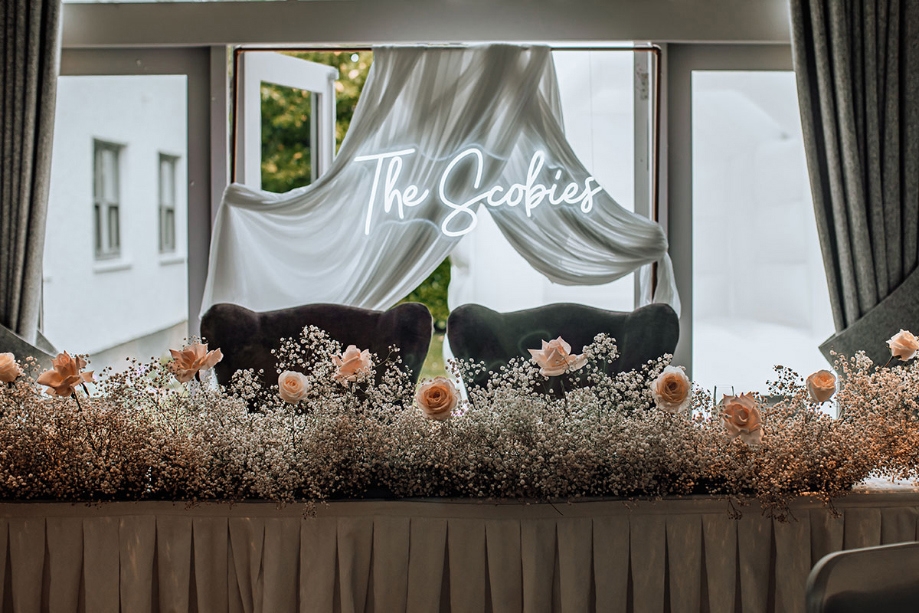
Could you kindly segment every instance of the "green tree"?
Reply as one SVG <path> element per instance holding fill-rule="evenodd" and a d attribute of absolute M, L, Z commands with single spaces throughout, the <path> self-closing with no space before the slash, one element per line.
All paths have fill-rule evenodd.
<path fill-rule="evenodd" d="M 312 158 L 310 148 L 312 100 L 311 92 L 267 83 L 261 86 L 262 189 L 281 193 L 310 183 Z M 287 54 L 306 60 L 335 67 L 339 72 L 339 79 L 335 82 L 336 98 L 336 152 L 346 135 L 372 62 L 372 52 L 331 52 L 291 52 Z M 422 302 L 432 311 L 436 327 L 440 332 L 444 331 L 448 315 L 447 294 L 450 278 L 450 263 L 447 257 L 433 273 L 402 301 Z"/>

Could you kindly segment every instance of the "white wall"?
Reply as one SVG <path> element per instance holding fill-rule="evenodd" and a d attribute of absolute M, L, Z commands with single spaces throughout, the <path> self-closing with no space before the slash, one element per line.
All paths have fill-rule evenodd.
<path fill-rule="evenodd" d="M 120 77 L 61 77 L 59 81 L 44 265 L 43 329 L 46 337 L 60 350 L 94 354 L 159 333 L 168 338 L 151 346 L 149 337 L 143 345 L 146 349 L 160 347 L 161 354 L 187 320 L 187 262 L 186 85 L 184 76 L 143 76 Z M 95 259 L 93 220 L 93 139 L 121 144 L 120 175 L 121 256 L 112 261 Z M 158 174 L 160 153 L 178 156 L 176 183 L 176 254 L 159 254 Z M 118 357 L 107 355 L 107 362 Z"/>

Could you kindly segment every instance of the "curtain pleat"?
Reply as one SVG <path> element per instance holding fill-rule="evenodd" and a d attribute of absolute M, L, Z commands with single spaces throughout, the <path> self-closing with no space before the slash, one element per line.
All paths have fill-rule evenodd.
<path fill-rule="evenodd" d="M 311 517 L 273 512 L 260 504 L 221 516 L 220 506 L 198 516 L 162 502 L 165 512 L 150 511 L 105 515 L 105 504 L 93 510 L 51 504 L 52 511 L 43 515 L 41 503 L 0 517 L 0 575 L 8 558 L 11 568 L 6 601 L 16 613 L 48 611 L 256 611 L 389 612 L 529 611 L 694 612 L 803 612 L 806 578 L 815 560 L 836 550 L 915 540 L 919 530 L 918 502 L 871 505 L 863 500 L 837 514 L 822 508 L 800 508 L 784 523 L 749 508 L 739 521 L 712 510 L 713 502 L 667 509 L 668 502 L 657 503 L 649 512 L 599 502 L 594 514 L 587 502 L 570 515 L 553 519 L 536 513 L 505 513 L 464 505 L 459 517 L 443 517 L 418 511 L 416 503 L 345 503 L 346 513 Z"/>
<path fill-rule="evenodd" d="M 170 612 L 184 612 L 189 610 L 192 532 L 192 522 L 190 517 L 172 516 L 163 516 L 156 519 L 156 549 L 159 583 L 159 603 L 161 611 Z"/>
<path fill-rule="evenodd" d="M 775 594 L 776 610 L 791 613 L 804 613 L 806 579 L 811 568 L 810 525 L 809 515 L 805 514 L 795 521 L 783 522 L 773 521 L 776 548 L 775 555 Z"/>
<path fill-rule="evenodd" d="M 300 521 L 296 518 L 272 518 L 265 521 L 265 551 L 273 554 L 263 556 L 264 581 L 264 611 L 297 611 L 297 581 L 299 574 L 299 565 Z"/>
<path fill-rule="evenodd" d="M 737 523 L 737 536 L 741 601 L 744 613 L 765 613 L 767 609 L 770 574 L 770 560 L 772 537 L 772 520 L 756 513 L 747 513 Z"/>
<path fill-rule="evenodd" d="M 410 521 L 410 533 L 407 587 L 407 593 L 413 596 L 407 600 L 407 613 L 423 613 L 439 610 L 443 588 L 444 566 L 446 555 L 447 523 L 446 519 L 413 517 Z"/>
<path fill-rule="evenodd" d="M 850 354 L 862 348 L 877 362 L 887 349 L 879 342 L 900 328 L 919 325 L 919 309 L 906 313 L 884 301 L 916 271 L 919 224 L 919 83 L 919 3 L 896 0 L 829 2 L 822 0 L 791 0 L 792 44 L 805 148 L 817 225 L 837 334 L 820 348 L 828 355 L 831 348 Z M 869 325 L 849 330 L 860 319 L 873 312 Z"/>
<path fill-rule="evenodd" d="M 737 581 L 737 535 L 735 521 L 725 514 L 719 515 L 706 515 L 702 517 L 703 531 L 703 544 L 704 548 L 710 611 L 714 613 L 733 613 Z"/>
<path fill-rule="evenodd" d="M 629 563 L 629 520 L 625 515 L 616 517 L 601 517 L 593 519 L 593 558 L 596 601 L 596 610 L 612 613 L 626 613 L 628 604 L 627 591 L 624 587 L 628 585 Z"/>
<path fill-rule="evenodd" d="M 40 303 L 41 271 L 50 169 L 56 90 L 60 51 L 60 0 L 5 0 L 0 6 L 0 17 L 5 35 L 0 46 L 0 324 L 33 343 L 36 337 Z"/>
<path fill-rule="evenodd" d="M 338 545 L 341 613 L 363 613 L 366 609 L 371 563 L 373 531 L 373 522 L 371 518 L 359 517 L 343 517 L 338 520 Z"/>
<path fill-rule="evenodd" d="M 119 521 L 117 517 L 94 517 L 83 520 L 84 584 L 86 610 L 101 613 L 119 613 L 120 609 L 119 587 L 120 567 L 120 548 Z"/>
<path fill-rule="evenodd" d="M 305 613 L 332 613 L 335 600 L 337 568 L 337 521 L 334 516 L 312 519 L 302 519 L 301 524 L 300 569 L 300 612 Z"/>
<path fill-rule="evenodd" d="M 242 606 L 243 613 L 261 613 L 262 580 L 262 558 L 264 539 L 264 519 L 258 517 L 254 518 L 242 518 L 234 517 L 229 520 L 229 531 L 232 548 L 234 568 Z"/>
<path fill-rule="evenodd" d="M 509 520 L 486 520 L 485 524 L 490 594 L 493 613 L 519 613 L 523 608 L 522 596 L 523 592 L 523 583 L 521 559 L 521 533 L 519 521 Z"/>
<path fill-rule="evenodd" d="M 521 545 L 523 584 L 523 600 L 525 613 L 540 613 L 552 610 L 553 578 L 556 556 L 556 523 L 551 520 L 522 520 L 521 525 Z"/>
<path fill-rule="evenodd" d="M 405 611 L 407 606 L 407 590 L 409 574 L 409 561 L 411 545 L 411 522 L 410 518 L 392 517 L 378 517 L 374 520 L 373 543 L 373 556 L 375 560 L 386 560 L 387 564 L 373 564 L 373 593 L 374 611 L 380 612 L 389 611 Z M 444 559 L 441 551 L 439 558 Z"/>
<path fill-rule="evenodd" d="M 209 610 L 229 611 L 228 592 L 228 573 L 226 568 L 216 562 L 228 559 L 228 522 L 226 517 L 194 518 L 193 525 L 195 590 L 197 597 L 197 610 L 201 613 Z"/>
<path fill-rule="evenodd" d="M 679 515 L 666 518 L 667 553 L 671 609 L 672 613 L 698 611 L 701 605 L 702 543 L 702 529 L 701 518 L 695 515 Z"/>
<path fill-rule="evenodd" d="M 71 613 L 78 610 L 80 586 L 83 570 L 82 562 L 83 552 L 82 521 L 78 518 L 66 517 L 48 517 L 46 523 L 48 590 L 48 613 Z M 152 577 L 152 573 L 147 572 L 147 581 Z M 144 609 L 131 609 L 143 613 Z"/>
<path fill-rule="evenodd" d="M 591 589 L 593 541 L 591 520 L 586 518 L 559 519 L 557 527 L 561 612 L 566 613 L 587 612 L 593 610 Z"/>
<path fill-rule="evenodd" d="M 448 523 L 447 532 L 450 590 L 450 603 L 452 613 L 473 613 L 485 611 L 487 571 L 485 536 L 485 527 L 483 522 L 469 519 L 451 519 Z"/>
<path fill-rule="evenodd" d="M 666 527 L 664 515 L 647 515 L 630 517 L 630 547 L 632 570 L 632 582 L 635 611 L 658 611 L 664 609 L 664 600 L 666 577 L 665 567 L 666 563 Z"/>
<path fill-rule="evenodd" d="M 153 516 L 128 516 L 121 518 L 119 528 L 120 552 L 120 594 L 122 606 L 127 610 L 145 613 L 153 610 L 153 590 L 154 562 L 157 539 L 157 518 Z M 165 539 L 166 535 L 160 537 Z"/>
<path fill-rule="evenodd" d="M 10 529 L 9 550 L 12 580 L 12 592 L 14 608 L 17 613 L 41 613 L 42 576 L 45 548 L 45 522 L 43 518 L 27 519 L 17 518 L 10 521 Z"/>

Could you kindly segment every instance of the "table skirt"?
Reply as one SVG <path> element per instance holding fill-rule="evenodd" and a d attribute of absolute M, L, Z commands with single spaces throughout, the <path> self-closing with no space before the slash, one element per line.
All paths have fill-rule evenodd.
<path fill-rule="evenodd" d="M 731 519 L 727 500 L 695 497 L 649 502 L 610 500 L 550 504 L 486 503 L 471 501 L 348 501 L 320 505 L 312 517 L 299 505 L 205 503 L 192 508 L 169 502 L 109 503 L 91 506 L 56 503 L 0 503 L 0 569 L 3 610 L 18 612 L 246 612 L 482 612 L 695 611 L 760 613 L 803 611 L 805 582 L 812 564 L 825 554 L 842 549 L 916 540 L 919 520 L 919 493 L 870 491 L 853 494 L 837 503 L 838 515 L 807 498 L 792 504 L 793 520 L 784 523 L 764 517 L 757 505 L 745 507 L 742 519 Z"/>

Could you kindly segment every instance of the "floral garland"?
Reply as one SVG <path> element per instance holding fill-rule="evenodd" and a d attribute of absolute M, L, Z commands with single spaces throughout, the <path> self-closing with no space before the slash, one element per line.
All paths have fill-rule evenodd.
<path fill-rule="evenodd" d="M 636 497 L 701 494 L 727 496 L 734 511 L 753 498 L 779 519 L 786 516 L 794 496 L 813 495 L 829 503 L 869 476 L 916 479 L 919 474 L 919 368 L 912 360 L 919 348 L 917 337 L 903 330 L 888 341 L 892 360 L 879 369 L 864 354 L 836 360 L 840 378 L 823 369 L 804 379 L 780 366 L 767 394 L 724 395 L 719 401 L 696 385 L 665 356 L 629 373 L 607 374 L 607 367 L 618 355 L 614 340 L 601 334 L 577 355 L 564 339 L 544 340 L 541 347 L 493 372 L 486 387 L 472 387 L 464 399 L 453 382 L 484 372 L 484 364 L 452 362 L 451 375 L 411 384 L 395 348 L 384 359 L 352 345 L 344 349 L 316 327 L 307 327 L 298 339 L 283 339 L 277 351 L 278 385 L 265 390 L 253 371 L 239 371 L 225 388 L 205 375 L 223 356 L 194 341 L 165 364 L 130 362 L 126 372 L 102 371 L 97 381 L 83 356 L 58 355 L 51 369 L 41 373 L 33 359 L 17 362 L 11 353 L 0 356 L 0 498 L 86 501 L 154 499 L 215 500 L 269 499 L 281 502 L 382 495 L 397 497 L 460 496 L 546 500 L 601 496 Z M 819 409 L 834 396 L 840 416 L 834 420 Z M 552 380 L 559 381 L 562 394 L 553 391 Z"/>

